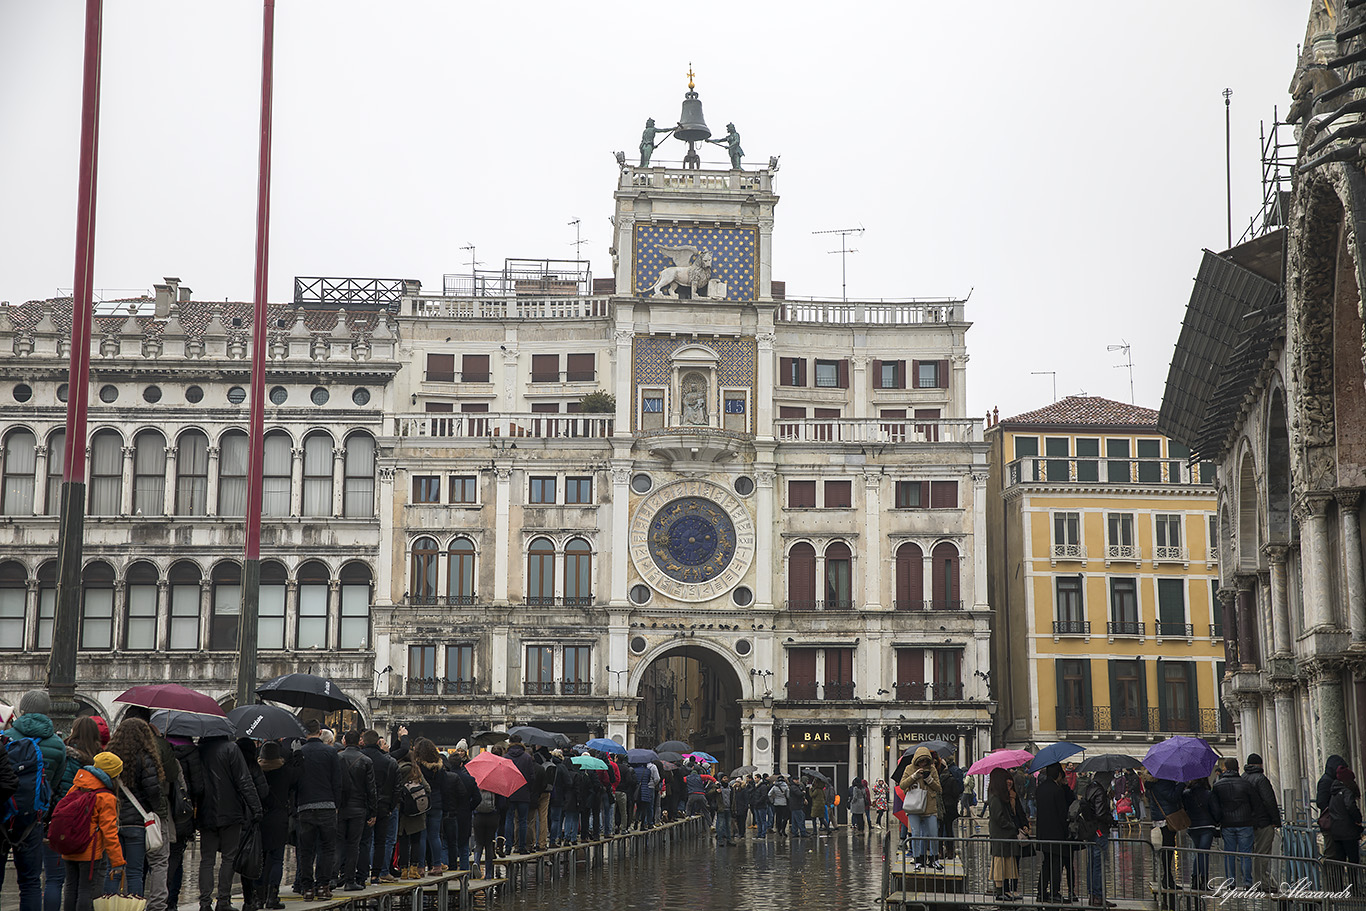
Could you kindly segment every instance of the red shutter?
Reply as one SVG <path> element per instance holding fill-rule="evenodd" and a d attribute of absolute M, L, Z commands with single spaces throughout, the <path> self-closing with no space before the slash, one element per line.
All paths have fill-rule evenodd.
<path fill-rule="evenodd" d="M 906 361 L 898 361 L 896 373 L 897 375 L 897 388 L 903 389 L 907 388 L 907 380 Z"/>
<path fill-rule="evenodd" d="M 938 388 L 949 388 L 949 360 L 940 360 L 938 370 Z"/>
<path fill-rule="evenodd" d="M 559 354 L 538 354 L 532 356 L 532 382 L 559 382 Z"/>
<path fill-rule="evenodd" d="M 905 420 L 907 416 L 907 409 L 880 409 L 880 417 L 885 420 Z"/>
<path fill-rule="evenodd" d="M 898 648 L 897 653 L 897 676 L 895 689 L 898 700 L 924 699 L 924 650 L 919 648 Z"/>
<path fill-rule="evenodd" d="M 815 601 L 816 573 L 816 555 L 813 547 L 806 543 L 799 543 L 792 548 L 789 555 L 789 600 L 808 605 Z M 813 668 L 814 672 L 814 650 L 813 653 Z M 814 680 L 814 673 L 810 679 Z"/>
<path fill-rule="evenodd" d="M 838 388 L 849 388 L 849 363 L 847 359 L 841 359 L 838 363 Z"/>
<path fill-rule="evenodd" d="M 923 603 L 923 553 L 920 547 L 912 542 L 900 545 L 896 553 L 896 587 L 895 600 L 897 609 L 906 610 L 922 609 Z"/>
<path fill-rule="evenodd" d="M 489 407 L 487 403 L 462 403 L 461 408 L 461 413 L 488 413 Z"/>
<path fill-rule="evenodd" d="M 826 481 L 825 492 L 825 508 L 847 508 L 851 506 L 852 488 L 852 481 L 835 481 Z"/>
<path fill-rule="evenodd" d="M 454 409 L 452 402 L 437 402 L 429 401 L 425 403 L 425 411 L 428 413 L 452 413 Z"/>
<path fill-rule="evenodd" d="M 780 358 L 780 386 L 793 386 L 793 358 Z"/>
<path fill-rule="evenodd" d="M 841 408 L 831 408 L 817 407 L 813 409 L 813 416 L 817 419 L 839 419 L 841 416 Z"/>
<path fill-rule="evenodd" d="M 930 508 L 931 485 L 929 481 L 920 481 L 920 508 L 926 509 Z"/>
<path fill-rule="evenodd" d="M 825 648 L 825 680 L 827 684 L 848 684 L 853 682 L 853 648 Z"/>
<path fill-rule="evenodd" d="M 788 699 L 814 699 L 816 695 L 816 648 L 796 648 L 788 650 Z"/>
<path fill-rule="evenodd" d="M 882 369 L 883 361 L 875 359 L 872 362 L 873 377 L 872 388 L 879 389 L 884 388 L 882 384 Z"/>
<path fill-rule="evenodd" d="M 531 413 L 559 413 L 559 403 L 551 403 L 531 403 Z"/>
<path fill-rule="evenodd" d="M 789 481 L 789 487 L 788 504 L 789 508 L 814 508 L 816 504 L 816 481 Z"/>
<path fill-rule="evenodd" d="M 591 353 L 585 354 L 568 354 L 566 360 L 566 382 L 592 382 L 595 378 L 595 355 Z"/>
<path fill-rule="evenodd" d="M 780 419 L 806 419 L 806 408 L 795 406 L 780 406 Z"/>
<path fill-rule="evenodd" d="M 910 383 L 910 388 L 919 388 L 919 367 L 920 361 L 916 360 L 911 360 Z"/>
<path fill-rule="evenodd" d="M 803 387 L 807 386 L 807 360 L 804 358 L 797 359 L 798 373 L 797 381 L 796 385 Z"/>
<path fill-rule="evenodd" d="M 933 574 L 931 588 L 934 609 L 951 609 L 957 607 L 957 603 L 961 598 L 961 591 L 959 587 L 959 556 L 956 548 L 945 541 L 934 548 L 931 561 Z M 948 580 L 951 586 L 951 591 L 945 592 L 946 575 L 945 570 L 945 563 L 949 564 Z"/>
<path fill-rule="evenodd" d="M 467 354 L 462 356 L 461 375 L 461 382 L 488 382 L 490 378 L 490 360 L 488 355 L 475 355 Z"/>
<path fill-rule="evenodd" d="M 930 497 L 929 506 L 936 509 L 951 508 L 958 508 L 958 481 L 935 481 L 930 483 Z"/>
<path fill-rule="evenodd" d="M 455 377 L 454 370 L 454 354 L 433 354 L 429 353 L 427 357 L 426 382 L 454 382 Z"/>

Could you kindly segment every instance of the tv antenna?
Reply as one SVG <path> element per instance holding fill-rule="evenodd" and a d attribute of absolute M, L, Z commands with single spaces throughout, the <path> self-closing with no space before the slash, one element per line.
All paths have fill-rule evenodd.
<path fill-rule="evenodd" d="M 1053 400 L 1055 404 L 1057 402 L 1056 379 L 1057 374 L 1056 371 L 1032 371 L 1031 375 L 1049 375 L 1052 379 Z"/>
<path fill-rule="evenodd" d="M 582 260 L 582 254 L 581 249 L 583 244 L 590 242 L 581 238 L 581 223 L 580 218 L 576 217 L 571 221 L 566 224 L 576 227 L 576 240 L 573 242 L 576 248 L 576 260 Z"/>
<path fill-rule="evenodd" d="M 865 229 L 861 225 L 857 228 L 837 229 L 810 232 L 814 235 L 823 235 L 836 234 L 840 236 L 841 248 L 837 250 L 827 251 L 831 254 L 839 253 L 841 257 L 842 285 L 842 300 L 847 301 L 847 255 L 858 252 L 858 250 L 847 248 L 846 240 L 849 236 L 862 234 Z"/>
<path fill-rule="evenodd" d="M 1125 359 L 1125 363 L 1114 365 L 1116 369 L 1123 368 L 1127 368 L 1129 372 L 1129 377 L 1131 392 L 1131 404 L 1135 404 L 1133 376 L 1133 364 L 1131 354 L 1131 346 L 1127 341 L 1122 339 L 1121 344 L 1107 346 L 1107 351 L 1113 352 L 1118 351 L 1123 352 Z"/>

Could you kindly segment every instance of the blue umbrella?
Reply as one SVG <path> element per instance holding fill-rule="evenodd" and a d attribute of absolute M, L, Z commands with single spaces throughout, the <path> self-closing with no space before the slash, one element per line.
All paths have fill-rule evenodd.
<path fill-rule="evenodd" d="M 1152 746 L 1141 762 L 1155 777 L 1180 782 L 1189 781 L 1209 776 L 1219 758 L 1208 743 L 1199 738 L 1184 736 L 1174 736 Z"/>
<path fill-rule="evenodd" d="M 1083 751 L 1084 748 L 1073 743 L 1063 741 L 1049 745 L 1038 752 L 1028 766 L 1028 772 L 1037 772 L 1052 764 Z"/>
<path fill-rule="evenodd" d="M 623 755 L 627 755 L 627 750 L 620 744 L 609 738 L 595 738 L 588 741 L 585 745 L 588 749 Z"/>
<path fill-rule="evenodd" d="M 659 758 L 658 754 L 653 750 L 642 748 L 627 750 L 627 757 L 630 764 L 640 764 L 657 761 Z"/>

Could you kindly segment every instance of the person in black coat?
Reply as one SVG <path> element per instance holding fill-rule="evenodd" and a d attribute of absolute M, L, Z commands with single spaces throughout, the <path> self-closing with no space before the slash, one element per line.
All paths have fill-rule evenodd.
<path fill-rule="evenodd" d="M 342 766 L 343 800 L 338 812 L 340 862 L 334 879 L 342 884 L 343 891 L 360 891 L 366 885 L 373 843 L 364 836 L 371 833 L 376 822 L 378 801 L 372 762 L 360 749 L 360 730 L 352 729 L 343 733 L 343 748 L 338 756 Z"/>
<path fill-rule="evenodd" d="M 1331 790 L 1337 779 L 1338 770 L 1346 767 L 1346 762 L 1340 755 L 1334 754 L 1327 759 L 1324 773 L 1317 782 L 1315 803 L 1321 814 L 1328 810 L 1331 798 Z M 1338 847 L 1335 841 L 1329 838 L 1323 855 L 1325 859 L 1342 860 L 1342 856 L 1338 852 Z"/>
<path fill-rule="evenodd" d="M 442 835 L 447 850 L 448 866 L 457 869 L 464 869 L 467 864 L 467 858 L 460 855 L 460 817 L 470 813 L 470 797 L 465 780 L 455 770 L 455 759 L 449 755 L 443 758 L 444 772 L 442 801 L 443 810 L 442 821 Z M 466 852 L 469 847 L 466 841 Z"/>
<path fill-rule="evenodd" d="M 1212 790 L 1208 779 L 1203 777 L 1189 782 L 1182 794 L 1182 805 L 1190 818 L 1190 825 L 1186 831 L 1195 850 L 1192 866 L 1191 888 L 1203 892 L 1208 889 L 1209 853 L 1216 831 L 1222 820 L 1222 811 L 1217 797 Z"/>
<path fill-rule="evenodd" d="M 470 870 L 470 849 L 472 834 L 473 812 L 480 796 L 477 784 L 473 776 L 467 769 L 468 753 L 466 749 L 458 747 L 451 756 L 448 765 L 448 778 L 459 780 L 459 786 L 455 792 L 456 807 L 455 805 L 456 840 L 453 847 L 459 864 L 459 869 Z"/>
<path fill-rule="evenodd" d="M 258 761 L 258 751 L 254 740 L 244 737 L 237 740 L 238 747 L 242 753 L 254 786 L 264 811 L 264 806 L 269 797 L 267 780 Z M 258 893 L 256 886 L 259 879 L 248 879 L 243 877 L 241 881 L 243 890 L 243 911 L 257 911 L 264 906 L 267 894 L 263 891 Z"/>
<path fill-rule="evenodd" d="M 262 815 L 261 803 L 245 759 L 237 744 L 226 737 L 201 738 L 199 749 L 204 779 L 202 803 L 197 807 L 197 819 L 201 836 L 201 857 L 199 869 L 199 911 L 210 911 L 214 904 L 214 868 L 216 855 L 221 855 L 217 881 L 217 911 L 231 911 L 231 890 L 235 862 L 243 827 L 259 821 Z"/>
<path fill-rule="evenodd" d="M 315 718 L 304 723 L 309 735 L 298 752 L 300 768 L 295 786 L 294 807 L 297 829 L 297 850 L 298 890 L 308 902 L 318 898 L 330 899 L 337 835 L 337 811 L 343 800 L 342 770 L 338 753 L 320 738 L 321 726 Z"/>
<path fill-rule="evenodd" d="M 186 790 L 195 810 L 202 805 L 204 793 L 203 768 L 198 749 L 191 739 L 172 736 L 167 738 L 185 780 Z M 186 822 L 176 824 L 175 839 L 171 845 L 168 867 L 168 898 L 167 911 L 178 911 L 178 902 L 184 879 L 184 853 L 194 837 L 197 821 L 194 815 Z"/>
<path fill-rule="evenodd" d="M 1036 828 L 1042 854 L 1037 898 L 1041 902 L 1061 902 L 1061 882 L 1065 858 L 1070 858 L 1071 851 L 1068 845 L 1068 810 L 1074 798 L 1071 789 L 1066 785 L 1064 772 L 1060 763 L 1053 763 L 1045 768 L 1040 776 L 1036 790 Z"/>
<path fill-rule="evenodd" d="M 266 782 L 265 796 L 262 800 L 263 815 L 260 826 L 264 864 L 261 878 L 256 881 L 255 892 L 259 907 L 273 911 L 280 911 L 284 906 L 279 899 L 279 890 L 282 878 L 285 849 L 288 840 L 290 801 L 299 773 L 299 759 L 292 751 L 287 754 L 278 742 L 268 741 L 261 745 L 256 762 Z"/>
<path fill-rule="evenodd" d="M 361 752 L 370 759 L 375 781 L 376 799 L 375 824 L 367 828 L 367 832 L 363 833 L 361 842 L 362 856 L 367 840 L 371 845 L 369 871 L 369 879 L 372 884 L 380 884 L 382 878 L 387 877 L 391 858 L 386 850 L 388 835 L 396 809 L 394 796 L 397 785 L 398 763 L 380 747 L 380 737 L 377 731 L 370 729 L 361 733 Z"/>

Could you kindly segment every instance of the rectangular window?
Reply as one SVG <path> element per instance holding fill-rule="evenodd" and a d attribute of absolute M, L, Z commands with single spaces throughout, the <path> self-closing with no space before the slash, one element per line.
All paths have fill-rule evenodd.
<path fill-rule="evenodd" d="M 370 586 L 367 582 L 362 584 L 344 584 L 340 586 L 340 636 L 339 649 L 363 649 L 367 647 L 369 640 Z"/>
<path fill-rule="evenodd" d="M 1111 583 L 1111 610 L 1112 632 L 1118 634 L 1137 635 L 1140 631 L 1138 627 L 1139 616 L 1136 579 L 1132 578 L 1112 578 Z"/>
<path fill-rule="evenodd" d="M 285 631 L 285 610 L 286 588 L 285 584 L 272 584 L 262 583 L 259 590 L 258 643 L 260 649 L 275 650 L 284 649 L 286 644 Z"/>
<path fill-rule="evenodd" d="M 807 416 L 807 408 L 796 406 L 780 406 L 780 418 L 787 420 L 804 420 Z"/>
<path fill-rule="evenodd" d="M 933 664 L 933 684 L 932 695 L 934 700 L 959 700 L 963 698 L 962 668 L 963 651 L 959 649 L 940 648 L 932 650 Z"/>
<path fill-rule="evenodd" d="M 52 633 L 55 620 L 55 588 L 43 587 L 39 589 L 39 607 L 37 637 L 37 647 L 41 650 L 50 650 L 52 642 Z"/>
<path fill-rule="evenodd" d="M 1163 578 L 1157 580 L 1158 610 L 1158 626 L 1157 635 L 1162 636 L 1188 636 L 1192 631 L 1187 628 L 1186 610 L 1185 581 L 1179 578 L 1173 579 Z"/>
<path fill-rule="evenodd" d="M 469 644 L 447 645 L 446 654 L 446 680 L 452 682 L 472 683 L 474 679 L 473 662 L 473 645 Z"/>
<path fill-rule="evenodd" d="M 914 509 L 927 507 L 929 502 L 929 482 L 919 481 L 897 481 L 896 486 L 896 508 L 901 509 Z"/>
<path fill-rule="evenodd" d="M 298 587 L 299 607 L 297 638 L 297 647 L 301 649 L 314 648 L 322 649 L 327 647 L 327 615 L 329 588 L 324 584 L 303 584 Z"/>
<path fill-rule="evenodd" d="M 1138 480 L 1142 483 L 1160 483 L 1162 479 L 1162 463 L 1160 462 L 1162 446 L 1161 439 L 1138 439 L 1137 444 L 1137 455 L 1139 459 L 1138 470 Z"/>
<path fill-rule="evenodd" d="M 780 358 L 779 384 L 783 386 L 802 387 L 806 386 L 807 372 L 806 360 L 802 358 Z"/>
<path fill-rule="evenodd" d="M 942 385 L 940 375 L 941 367 L 941 361 L 916 361 L 916 388 L 938 388 Z"/>
<path fill-rule="evenodd" d="M 1057 632 L 1068 634 L 1083 634 L 1089 632 L 1084 626 L 1083 591 L 1082 576 L 1058 576 L 1057 581 L 1057 622 L 1063 625 Z"/>
<path fill-rule="evenodd" d="M 83 603 L 80 648 L 85 649 L 93 649 L 106 650 L 112 647 L 114 590 L 103 588 L 86 588 L 83 593 Z"/>
<path fill-rule="evenodd" d="M 1109 513 L 1107 519 L 1108 543 L 1113 547 L 1130 547 L 1134 546 L 1133 515 L 1128 513 Z"/>
<path fill-rule="evenodd" d="M 1124 660 L 1111 660 L 1110 664 L 1111 684 L 1111 730 L 1141 731 L 1148 729 L 1143 666 L 1142 661 Z"/>
<path fill-rule="evenodd" d="M 527 694 L 553 694 L 555 690 L 553 665 L 554 647 L 547 645 L 533 645 L 526 648 L 525 686 Z"/>
<path fill-rule="evenodd" d="M 825 508 L 848 508 L 852 506 L 852 482 L 847 480 L 839 481 L 832 480 L 825 482 Z"/>
<path fill-rule="evenodd" d="M 591 683 L 592 676 L 591 657 L 591 646 L 565 646 L 564 651 L 564 678 L 567 683 L 587 684 Z"/>
<path fill-rule="evenodd" d="M 1223 636 L 1222 611 L 1222 604 L 1218 596 L 1219 580 L 1210 580 L 1211 625 L 1210 636 L 1218 638 Z"/>
<path fill-rule="evenodd" d="M 651 390 L 642 393 L 640 427 L 644 431 L 662 429 L 664 425 L 664 395 L 662 391 Z"/>
<path fill-rule="evenodd" d="M 935 509 L 958 508 L 958 491 L 959 485 L 957 481 L 930 481 L 930 507 Z"/>
<path fill-rule="evenodd" d="M 893 687 L 896 699 L 903 701 L 917 701 L 925 699 L 925 659 L 924 650 L 919 648 L 897 648 L 896 652 L 897 672 Z"/>
<path fill-rule="evenodd" d="M 545 505 L 557 503 L 556 488 L 557 479 L 553 477 L 532 477 L 529 481 L 529 503 Z"/>
<path fill-rule="evenodd" d="M 1156 524 L 1156 546 L 1177 548 L 1181 547 L 1182 536 L 1181 534 L 1182 516 L 1178 514 L 1157 514 L 1155 518 Z"/>
<path fill-rule="evenodd" d="M 455 382 L 454 354 L 438 354 L 428 353 L 426 367 L 426 382 Z"/>
<path fill-rule="evenodd" d="M 1057 725 L 1059 730 L 1089 730 L 1093 728 L 1089 661 L 1082 659 L 1058 659 L 1056 665 L 1058 698 Z"/>
<path fill-rule="evenodd" d="M 210 641 L 209 648 L 213 650 L 230 650 L 237 649 L 241 610 L 241 586 L 237 584 L 216 583 L 213 588 L 213 600 L 211 614 Z"/>
<path fill-rule="evenodd" d="M 816 698 L 816 648 L 792 648 L 787 650 L 788 670 L 787 698 L 797 700 L 812 700 Z"/>
<path fill-rule="evenodd" d="M 855 683 L 853 675 L 854 648 L 838 648 L 826 647 L 825 651 L 825 680 L 823 698 L 847 700 L 854 698 Z"/>
<path fill-rule="evenodd" d="M 816 508 L 816 481 L 790 481 L 788 487 L 788 508 Z"/>
<path fill-rule="evenodd" d="M 438 476 L 413 476 L 413 504 L 440 504 L 440 485 Z"/>
<path fill-rule="evenodd" d="M 1111 438 L 1106 440 L 1107 472 L 1107 482 L 1112 483 L 1131 483 L 1133 479 L 1131 469 L 1129 439 L 1121 439 Z"/>
<path fill-rule="evenodd" d="M 468 383 L 486 383 L 490 381 L 490 359 L 488 354 L 480 355 L 464 354 L 462 358 L 461 381 Z"/>
<path fill-rule="evenodd" d="M 1162 660 L 1158 662 L 1161 689 L 1159 693 L 1160 700 L 1161 730 L 1182 733 L 1198 731 L 1198 701 L 1195 682 L 1195 666 L 1194 662 Z"/>
<path fill-rule="evenodd" d="M 557 414 L 560 410 L 560 404 L 556 402 L 545 403 L 541 402 L 531 404 L 531 413 L 536 414 Z"/>
<path fill-rule="evenodd" d="M 1081 482 L 1099 482 L 1099 465 L 1098 458 L 1100 450 L 1100 441 L 1096 438 L 1079 438 L 1075 440 L 1076 462 L 1076 481 Z"/>
<path fill-rule="evenodd" d="M 565 503 L 575 505 L 586 505 L 592 503 L 592 477 L 568 477 L 566 481 Z"/>
<path fill-rule="evenodd" d="M 9 650 L 21 650 L 25 648 L 25 632 L 26 588 L 0 588 L 0 649 Z"/>
<path fill-rule="evenodd" d="M 425 401 L 424 406 L 425 413 L 453 413 L 454 409 L 454 402 Z"/>
<path fill-rule="evenodd" d="M 914 410 L 913 416 L 916 421 L 914 430 L 918 440 L 929 442 L 938 442 L 940 438 L 940 428 L 941 410 L 937 408 L 926 409 L 918 408 Z"/>
<path fill-rule="evenodd" d="M 592 382 L 596 379 L 595 366 L 595 355 L 591 353 L 567 354 L 566 379 L 569 382 Z"/>
<path fill-rule="evenodd" d="M 1045 464 L 1045 479 L 1050 482 L 1068 482 L 1070 478 L 1070 465 L 1068 460 L 1070 445 L 1070 439 L 1066 437 L 1046 437 L 1044 441 L 1045 453 L 1048 458 Z"/>
<path fill-rule="evenodd" d="M 449 476 L 448 481 L 449 503 L 454 504 L 477 504 L 477 478 L 473 476 Z"/>
<path fill-rule="evenodd" d="M 905 388 L 905 361 L 879 361 L 876 370 L 876 374 L 879 381 L 878 388 L 887 389 Z"/>
<path fill-rule="evenodd" d="M 154 650 L 157 646 L 157 585 L 129 585 L 127 591 L 127 623 L 125 631 L 125 647 L 129 650 Z"/>
<path fill-rule="evenodd" d="M 532 356 L 531 382 L 536 383 L 558 382 L 560 378 L 559 369 L 559 354 L 537 354 Z"/>
<path fill-rule="evenodd" d="M 172 585 L 170 591 L 171 601 L 169 635 L 169 648 L 176 650 L 197 650 L 199 646 L 200 602 L 200 585 L 196 584 Z"/>
<path fill-rule="evenodd" d="M 815 363 L 815 386 L 819 388 L 838 388 L 838 380 L 839 362 L 832 360 L 822 360 L 818 359 Z"/>
<path fill-rule="evenodd" d="M 1217 467 L 1214 462 L 1203 461 L 1198 463 L 1199 475 L 1199 483 L 1205 485 L 1215 485 L 1217 478 Z"/>
<path fill-rule="evenodd" d="M 1054 534 L 1054 543 L 1056 547 L 1073 548 L 1080 546 L 1081 542 L 1080 530 L 1081 520 L 1081 514 L 1076 512 L 1057 512 L 1053 514 Z"/>
<path fill-rule="evenodd" d="M 436 645 L 409 645 L 408 674 L 408 694 L 436 694 Z"/>
<path fill-rule="evenodd" d="M 460 412 L 466 414 L 485 414 L 489 412 L 489 405 L 485 402 L 465 402 L 461 403 Z M 471 427 L 475 426 L 472 422 Z"/>

